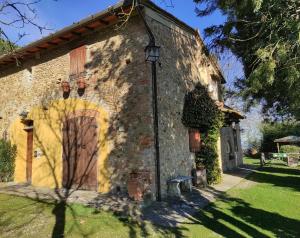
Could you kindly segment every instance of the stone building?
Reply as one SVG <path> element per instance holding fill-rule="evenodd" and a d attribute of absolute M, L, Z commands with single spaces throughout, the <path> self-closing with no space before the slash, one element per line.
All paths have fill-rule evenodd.
<path fill-rule="evenodd" d="M 198 32 L 149 1 L 143 1 L 139 8 L 132 8 L 130 1 L 125 1 L 110 8 L 19 49 L 13 54 L 0 57 L 0 80 L 1 84 L 0 117 L 0 133 L 17 145 L 17 154 L 14 180 L 18 183 L 30 183 L 34 186 L 56 188 L 68 186 L 98 191 L 104 193 L 110 192 L 127 191 L 128 181 L 137 175 L 144 180 L 144 193 L 154 197 L 166 196 L 168 179 L 181 175 L 190 175 L 194 164 L 194 154 L 190 152 L 188 128 L 184 127 L 181 121 L 184 97 L 198 82 L 207 86 L 212 98 L 222 106 L 221 86 L 225 81 L 217 63 L 208 54 Z M 232 109 L 220 106 L 229 117 L 229 127 L 223 128 L 219 146 L 220 156 L 224 170 L 232 168 L 242 163 L 238 121 L 243 117 Z M 150 63 L 145 60 L 145 46 L 153 46 L 154 40 L 156 45 L 160 47 L 160 57 L 158 63 Z M 123 15 L 132 10 L 131 16 L 125 24 Z"/>

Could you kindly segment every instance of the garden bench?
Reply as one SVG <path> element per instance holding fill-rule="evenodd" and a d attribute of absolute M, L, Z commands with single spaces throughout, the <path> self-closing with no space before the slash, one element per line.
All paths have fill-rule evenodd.
<path fill-rule="evenodd" d="M 168 183 L 168 191 L 169 195 L 178 196 L 176 197 L 181 197 L 181 189 L 180 185 L 182 185 L 186 188 L 191 192 L 192 190 L 192 181 L 193 177 L 189 176 L 179 176 L 169 180 Z"/>
<path fill-rule="evenodd" d="M 273 159 L 278 159 L 283 161 L 287 163 L 287 166 L 292 167 L 296 167 L 298 165 L 300 158 L 300 153 L 273 153 L 271 154 Z"/>

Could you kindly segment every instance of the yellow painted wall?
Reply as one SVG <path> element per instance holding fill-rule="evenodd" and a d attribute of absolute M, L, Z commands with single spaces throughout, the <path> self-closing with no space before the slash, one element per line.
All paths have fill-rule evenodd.
<path fill-rule="evenodd" d="M 107 138 L 108 124 L 108 113 L 102 108 L 92 103 L 78 99 L 68 99 L 66 100 L 62 100 L 52 101 L 46 110 L 41 107 L 36 107 L 32 108 L 27 118 L 34 121 L 34 134 L 33 151 L 37 150 L 42 152 L 42 156 L 38 158 L 33 157 L 32 170 L 32 184 L 33 186 L 54 188 L 62 186 L 62 175 L 63 171 L 62 162 L 62 126 L 67 116 L 78 111 L 84 112 L 84 110 L 94 110 L 98 112 L 96 119 L 98 124 L 99 148 L 97 168 L 98 170 L 98 192 L 108 192 L 110 187 L 109 175 L 106 166 L 106 162 L 109 154 L 108 147 L 109 142 Z M 27 136 L 24 125 L 19 118 L 10 126 L 10 133 L 12 142 L 17 145 L 17 151 L 15 175 L 15 182 L 20 183 L 26 182 L 26 162 Z"/>

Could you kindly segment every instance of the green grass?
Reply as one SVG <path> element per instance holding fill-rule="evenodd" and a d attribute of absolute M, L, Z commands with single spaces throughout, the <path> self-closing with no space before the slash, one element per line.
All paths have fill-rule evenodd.
<path fill-rule="evenodd" d="M 238 187 L 231 190 L 219 200 L 200 212 L 190 220 L 190 224 L 186 224 L 184 235 L 188 237 L 231 237 L 235 238 L 244 237 L 257 237 L 261 238 L 268 237 L 300 237 L 300 168 L 295 169 L 286 167 L 282 162 L 273 162 L 262 169 L 258 169 L 239 185 Z M 245 162 L 258 168 L 259 164 L 259 159 L 246 158 Z"/>
<path fill-rule="evenodd" d="M 243 160 L 244 164 L 255 166 L 258 166 L 256 167 L 260 166 L 260 162 L 259 158 L 244 157 Z"/>
<path fill-rule="evenodd" d="M 170 231 L 164 230 L 154 227 L 149 224 L 144 224 L 140 225 L 136 222 L 128 218 L 121 217 L 109 212 L 104 212 L 78 205 L 65 206 L 64 205 L 43 202 L 15 196 L 0 194 L 0 237 L 16 237 L 20 238 L 27 237 L 62 237 L 61 232 L 63 229 L 65 237 L 99 237 L 103 238 L 141 237 L 172 237 Z M 56 217 L 58 215 L 61 217 Z"/>
<path fill-rule="evenodd" d="M 300 237 L 300 168 L 289 168 L 280 162 L 274 162 L 259 170 L 259 159 L 245 158 L 246 163 L 257 169 L 237 187 L 232 189 L 218 200 L 188 219 L 175 229 L 163 229 L 147 223 L 139 224 L 128 218 L 120 217 L 112 213 L 99 211 L 79 205 L 64 206 L 66 204 L 55 204 L 48 202 L 36 201 L 19 197 L 0 194 L 0 237 L 62 237 L 60 233 L 64 231 L 65 237 L 99 237 L 103 238 L 110 237 L 200 237 L 227 237 L 231 238 L 248 237 L 262 238 L 269 237 Z"/>

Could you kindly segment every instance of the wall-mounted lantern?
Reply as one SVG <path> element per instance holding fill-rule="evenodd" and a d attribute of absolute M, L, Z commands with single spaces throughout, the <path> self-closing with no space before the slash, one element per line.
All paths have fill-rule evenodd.
<path fill-rule="evenodd" d="M 207 87 L 207 90 L 209 94 L 212 94 L 214 92 L 214 88 L 213 85 L 209 84 Z"/>
<path fill-rule="evenodd" d="M 70 83 L 66 81 L 63 81 L 61 84 L 63 92 L 66 93 L 70 92 Z"/>
<path fill-rule="evenodd" d="M 157 45 L 153 44 L 150 43 L 147 47 L 146 45 L 145 52 L 145 59 L 147 62 L 151 62 L 154 63 L 158 61 L 160 56 L 160 46 L 155 46 Z"/>
<path fill-rule="evenodd" d="M 29 113 L 27 110 L 24 110 L 18 115 L 22 118 L 21 119 L 25 120 L 27 117 Z"/>

